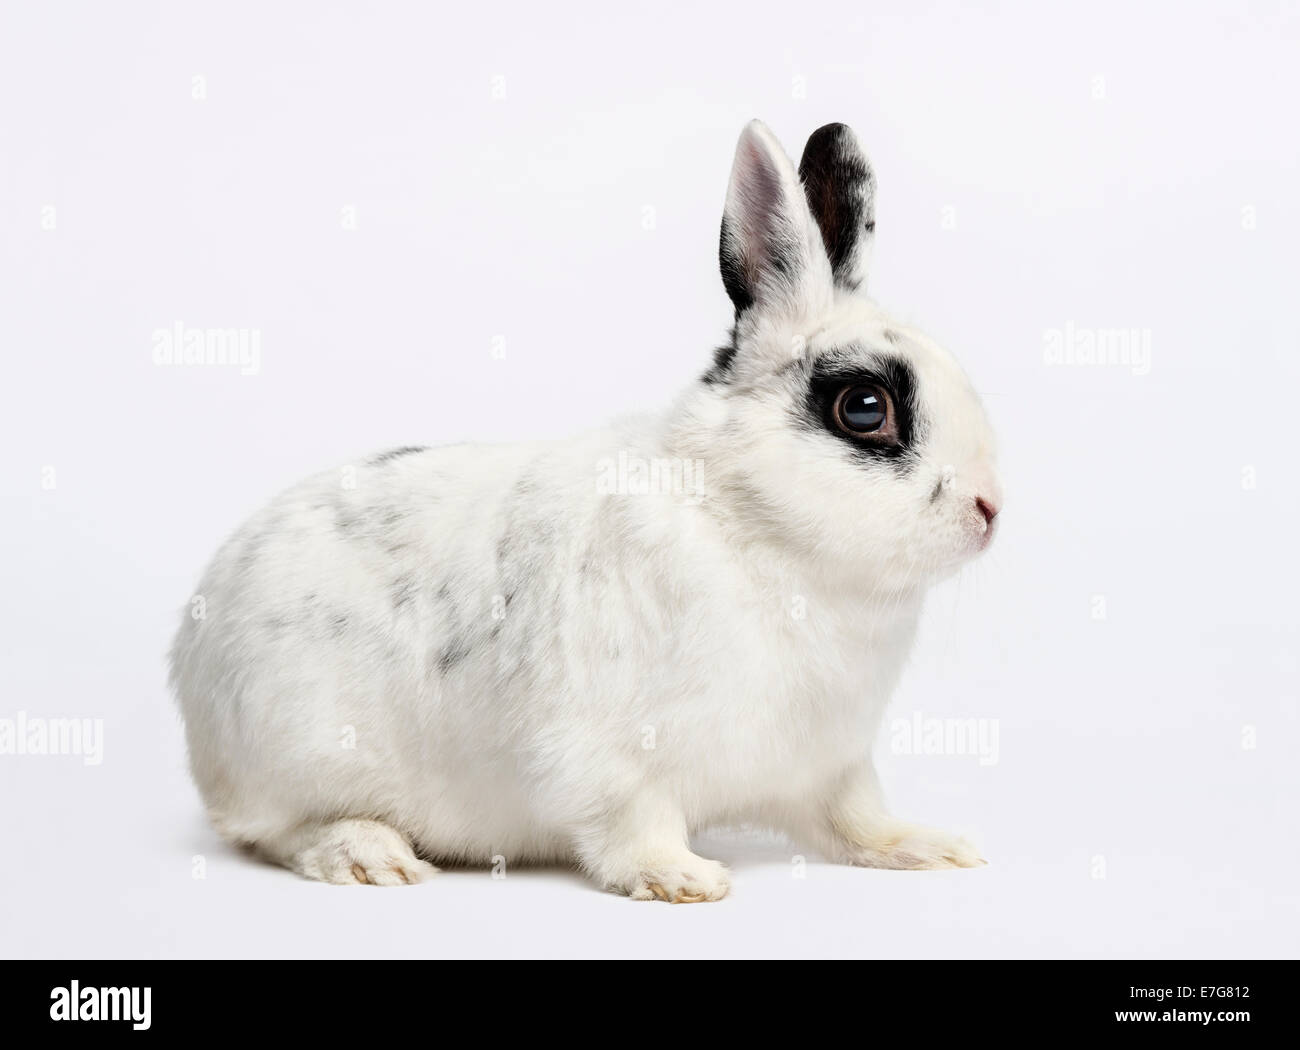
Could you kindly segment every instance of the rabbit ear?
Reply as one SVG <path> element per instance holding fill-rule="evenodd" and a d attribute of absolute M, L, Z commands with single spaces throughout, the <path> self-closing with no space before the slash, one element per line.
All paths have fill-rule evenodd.
<path fill-rule="evenodd" d="M 799 312 L 819 301 L 819 293 L 830 294 L 831 272 L 819 234 L 793 164 L 769 129 L 756 119 L 744 127 L 737 146 L 721 228 L 720 263 L 724 283 L 738 315 L 752 307 Z"/>
<path fill-rule="evenodd" d="M 853 132 L 847 125 L 836 123 L 821 127 L 811 135 L 806 145 L 799 169 L 811 211 L 819 227 L 837 286 L 853 292 L 865 284 L 875 224 L 875 178 L 866 156 Z"/>

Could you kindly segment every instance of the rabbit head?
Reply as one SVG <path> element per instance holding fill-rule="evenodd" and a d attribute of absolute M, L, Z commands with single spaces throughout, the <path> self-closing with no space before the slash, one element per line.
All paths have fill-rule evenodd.
<path fill-rule="evenodd" d="M 713 366 L 679 404 L 675 432 L 691 441 L 705 465 L 711 502 L 755 539 L 771 542 L 846 580 L 865 580 L 892 591 L 924 586 L 945 575 L 988 546 L 1002 495 L 994 464 L 993 437 L 979 397 L 952 356 L 921 333 L 893 321 L 864 295 L 874 224 L 875 177 L 851 129 L 837 123 L 812 134 L 797 172 L 771 132 L 757 120 L 746 127 L 739 140 L 722 220 L 720 258 L 723 280 L 736 312 L 731 341 L 717 352 Z"/>

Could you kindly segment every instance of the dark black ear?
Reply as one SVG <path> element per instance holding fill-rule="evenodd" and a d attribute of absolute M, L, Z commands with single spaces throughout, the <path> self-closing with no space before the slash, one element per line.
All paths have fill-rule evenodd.
<path fill-rule="evenodd" d="M 818 129 L 809 138 L 800 163 L 799 172 L 811 211 L 819 227 L 837 286 L 856 291 L 865 284 L 875 224 L 875 178 L 865 154 L 848 125 L 833 123 Z"/>

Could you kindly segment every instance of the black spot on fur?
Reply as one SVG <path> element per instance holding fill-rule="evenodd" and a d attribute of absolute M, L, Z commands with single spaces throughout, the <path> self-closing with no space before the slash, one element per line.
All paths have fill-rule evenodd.
<path fill-rule="evenodd" d="M 390 595 L 393 607 L 396 611 L 409 603 L 414 599 L 417 589 L 415 581 L 412 577 L 403 577 L 393 581 L 390 587 Z"/>
<path fill-rule="evenodd" d="M 844 442 L 854 455 L 870 461 L 893 460 L 905 471 L 911 466 L 916 443 L 922 435 L 916 379 L 911 366 L 902 358 L 882 357 L 869 367 L 853 366 L 837 361 L 833 356 L 820 358 L 813 364 L 800 420 L 804 426 L 828 433 Z M 885 388 L 894 401 L 897 421 L 898 440 L 887 443 L 860 439 L 843 431 L 832 419 L 836 397 L 845 387 L 858 384 L 873 384 Z"/>
<path fill-rule="evenodd" d="M 292 624 L 290 619 L 281 616 L 267 617 L 263 622 L 263 628 L 271 637 L 277 637 L 283 634 L 289 629 Z"/>
<path fill-rule="evenodd" d="M 442 650 L 438 658 L 438 664 L 439 672 L 444 675 L 465 659 L 472 652 L 472 647 L 462 640 L 455 640 Z"/>
<path fill-rule="evenodd" d="M 386 451 L 375 456 L 369 461 L 369 465 L 378 465 L 408 455 L 427 451 L 428 446 L 403 446 L 390 450 Z"/>
<path fill-rule="evenodd" d="M 445 675 L 472 654 L 478 646 L 489 640 L 492 632 L 479 617 L 466 620 L 450 582 L 443 581 L 438 587 L 434 595 L 446 620 L 441 634 L 446 640 L 440 647 L 436 660 L 438 672 Z"/>
<path fill-rule="evenodd" d="M 737 351 L 735 327 L 730 332 L 729 342 L 715 350 L 713 365 L 702 377 L 703 382 L 709 384 L 725 382 L 731 371 Z"/>
<path fill-rule="evenodd" d="M 342 637 L 346 632 L 350 623 L 350 618 L 344 614 L 334 614 L 329 621 L 329 633 L 331 637 L 336 638 Z"/>
<path fill-rule="evenodd" d="M 335 527 L 340 534 L 346 537 L 350 537 L 358 531 L 362 524 L 362 517 L 343 504 L 337 504 L 334 509 L 335 513 Z"/>

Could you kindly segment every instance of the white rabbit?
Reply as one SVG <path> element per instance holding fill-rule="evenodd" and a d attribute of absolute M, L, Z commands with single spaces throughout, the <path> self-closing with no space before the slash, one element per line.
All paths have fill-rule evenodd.
<path fill-rule="evenodd" d="M 716 901 L 729 891 L 728 869 L 690 851 L 689 834 L 709 824 L 743 823 L 785 830 L 799 843 L 843 863 L 890 868 L 968 867 L 981 861 L 966 841 L 889 817 L 870 760 L 871 743 L 912 642 L 925 589 L 986 547 L 1001 499 L 989 427 L 978 397 L 954 359 L 924 336 L 892 321 L 862 293 L 874 223 L 874 177 L 851 130 L 831 124 L 811 136 L 798 173 L 769 130 L 756 120 L 741 132 L 722 221 L 720 267 L 737 315 L 730 342 L 666 413 L 562 442 L 392 450 L 349 470 L 324 472 L 281 495 L 222 546 L 200 586 L 207 615 L 185 616 L 171 654 L 171 679 L 185 719 L 192 773 L 220 833 L 316 880 L 383 885 L 416 882 L 437 870 L 429 863 L 576 862 L 600 885 L 641 900 Z"/>

